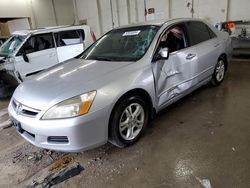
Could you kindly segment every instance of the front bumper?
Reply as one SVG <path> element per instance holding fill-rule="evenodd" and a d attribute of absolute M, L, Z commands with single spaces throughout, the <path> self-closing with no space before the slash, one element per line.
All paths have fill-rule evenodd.
<path fill-rule="evenodd" d="M 54 150 L 68 152 L 75 152 L 82 151 L 90 149 L 97 147 L 106 143 L 108 139 L 108 122 L 109 120 L 108 109 L 107 107 L 91 113 L 79 117 L 55 120 L 39 120 L 44 112 L 42 111 L 35 117 L 30 117 L 22 115 L 18 115 L 15 111 L 11 101 L 8 108 L 10 118 L 14 123 L 17 128 L 19 134 L 29 142 L 38 147 Z"/>

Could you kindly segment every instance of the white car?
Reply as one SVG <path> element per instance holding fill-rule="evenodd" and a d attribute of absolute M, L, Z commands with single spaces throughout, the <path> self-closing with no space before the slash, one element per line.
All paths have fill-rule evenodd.
<path fill-rule="evenodd" d="M 94 33 L 91 30 L 89 26 L 85 25 L 80 25 L 78 26 L 65 26 L 51 27 L 42 29 L 17 31 L 0 47 L 0 78 L 3 82 L 7 82 L 12 84 L 16 81 L 19 83 L 23 81 L 28 77 L 57 64 L 73 58 L 79 55 L 89 46 L 96 40 Z M 11 78 L 14 78 L 14 82 Z"/>

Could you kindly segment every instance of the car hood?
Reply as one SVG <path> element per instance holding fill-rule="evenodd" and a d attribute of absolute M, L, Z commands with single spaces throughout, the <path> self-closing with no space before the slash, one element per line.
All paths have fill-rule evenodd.
<path fill-rule="evenodd" d="M 45 110 L 49 107 L 62 101 L 67 99 L 93 90 L 97 90 L 99 81 L 103 79 L 103 77 L 108 76 L 114 71 L 120 69 L 125 66 L 128 66 L 132 62 L 117 62 L 101 61 L 91 60 L 75 59 L 66 62 L 40 73 L 32 78 L 27 80 L 18 87 L 13 95 L 14 99 L 27 106 L 36 109 L 41 110 Z"/>

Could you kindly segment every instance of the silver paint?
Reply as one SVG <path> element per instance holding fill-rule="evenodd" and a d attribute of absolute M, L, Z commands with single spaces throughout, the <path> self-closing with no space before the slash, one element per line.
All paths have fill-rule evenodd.
<path fill-rule="evenodd" d="M 163 22 L 156 23 L 162 25 L 144 57 L 136 62 L 114 62 L 90 60 L 77 59 L 66 62 L 61 65 L 39 74 L 31 79 L 24 82 L 17 88 L 12 98 L 24 105 L 31 108 L 39 110 L 38 116 L 32 118 L 16 114 L 11 101 L 9 105 L 9 115 L 20 122 L 23 129 L 35 135 L 35 139 L 32 140 L 27 134 L 20 134 L 27 140 L 36 146 L 55 150 L 66 151 L 78 151 L 85 150 L 99 146 L 108 141 L 108 133 L 109 119 L 113 108 L 117 101 L 126 93 L 134 89 L 140 89 L 145 91 L 151 98 L 153 107 L 157 112 L 191 92 L 197 88 L 207 83 L 211 80 L 218 59 L 220 55 L 225 53 L 229 59 L 231 56 L 231 41 L 229 36 L 217 30 L 211 26 L 210 28 L 215 32 L 218 37 L 202 43 L 171 54 L 168 60 L 160 60 L 156 62 L 152 62 L 152 58 L 161 33 L 171 25 L 182 22 L 188 21 L 191 19 L 176 19 Z M 95 99 L 88 113 L 80 117 L 55 120 L 41 120 L 41 118 L 46 111 L 56 104 L 67 99 L 94 90 L 98 91 Z M 47 136 L 66 136 L 70 139 L 68 144 L 51 144 L 47 142 Z M 214 48 L 215 43 L 221 44 Z"/>

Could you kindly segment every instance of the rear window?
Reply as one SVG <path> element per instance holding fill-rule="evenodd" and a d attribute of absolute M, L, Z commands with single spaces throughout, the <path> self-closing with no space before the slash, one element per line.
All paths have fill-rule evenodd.
<path fill-rule="evenodd" d="M 84 31 L 82 30 L 71 30 L 69 31 L 64 31 L 57 33 L 55 33 L 55 37 L 57 45 L 57 46 L 61 47 L 62 46 L 66 46 L 79 44 L 83 43 L 84 37 Z"/>
<path fill-rule="evenodd" d="M 212 37 L 209 35 L 213 35 L 213 34 L 209 32 L 207 25 L 201 22 L 188 22 L 187 24 L 189 40 L 190 46 L 192 46 L 203 42 L 211 39 Z"/>

